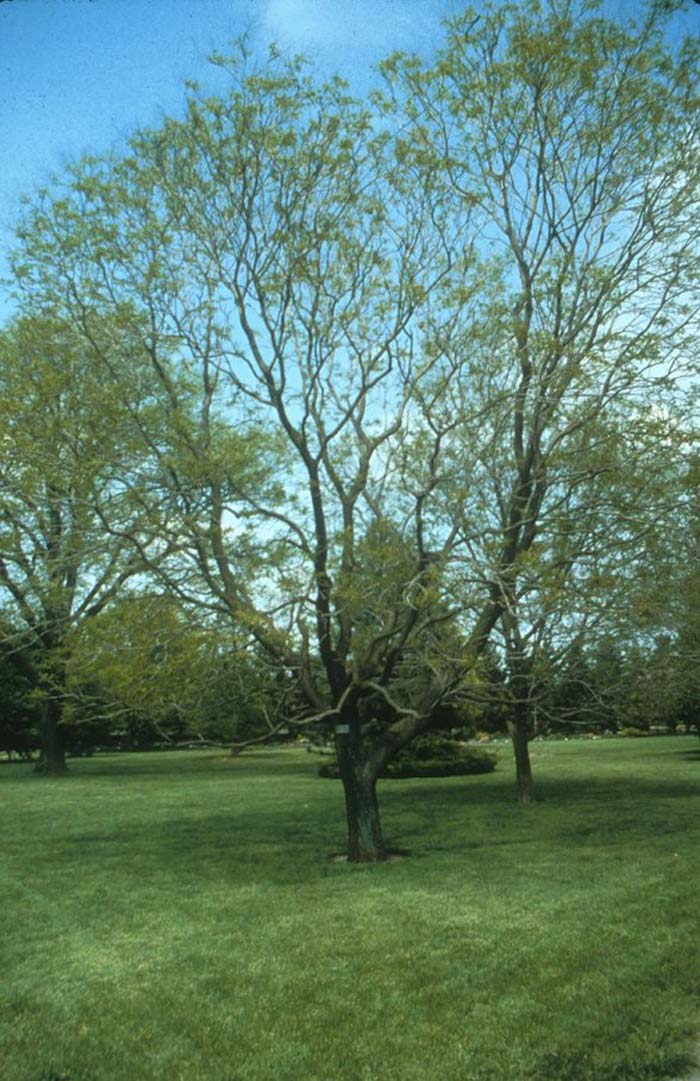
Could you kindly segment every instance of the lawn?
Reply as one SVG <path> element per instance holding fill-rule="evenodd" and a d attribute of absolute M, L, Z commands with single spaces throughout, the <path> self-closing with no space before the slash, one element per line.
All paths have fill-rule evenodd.
<path fill-rule="evenodd" d="M 412 855 L 381 866 L 350 866 L 330 858 L 344 846 L 340 783 L 315 777 L 316 758 L 301 751 L 264 751 L 234 759 L 209 751 L 100 756 L 73 762 L 67 779 L 38 779 L 23 765 L 1 765 L 2 864 L 0 868 L 0 1079 L 6 1081 L 508 1081 L 652 1081 L 681 1074 L 700 1026 L 700 949 L 698 945 L 698 855 L 700 835 L 700 751 L 696 738 L 536 743 L 534 763 L 543 801 L 528 809 L 513 803 L 510 754 L 504 746 L 497 772 L 482 777 L 382 782 L 380 793 L 387 839 Z"/>

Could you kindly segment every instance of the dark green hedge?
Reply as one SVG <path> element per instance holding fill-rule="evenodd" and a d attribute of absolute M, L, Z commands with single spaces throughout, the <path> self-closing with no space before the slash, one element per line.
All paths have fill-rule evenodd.
<path fill-rule="evenodd" d="M 497 762 L 497 754 L 492 751 L 466 745 L 442 736 L 426 736 L 418 738 L 387 764 L 381 776 L 390 779 L 398 779 L 414 777 L 443 777 L 487 773 L 495 769 Z M 340 775 L 337 763 L 333 761 L 321 765 L 318 771 L 319 777 L 337 779 Z"/>

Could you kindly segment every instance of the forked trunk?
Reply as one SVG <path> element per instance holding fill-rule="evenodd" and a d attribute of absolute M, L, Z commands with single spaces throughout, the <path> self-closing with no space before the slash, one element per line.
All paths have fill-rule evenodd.
<path fill-rule="evenodd" d="M 336 730 L 336 747 L 341 779 L 344 787 L 347 825 L 347 857 L 349 862 L 377 862 L 387 859 L 387 852 L 382 833 L 376 789 L 377 774 L 358 732 L 353 732 L 350 725 L 340 725 Z"/>
<path fill-rule="evenodd" d="M 61 715 L 61 702 L 48 694 L 42 704 L 40 728 L 41 740 L 41 752 L 33 771 L 48 775 L 60 775 L 67 772 L 66 758 L 62 732 L 60 727 Z"/>

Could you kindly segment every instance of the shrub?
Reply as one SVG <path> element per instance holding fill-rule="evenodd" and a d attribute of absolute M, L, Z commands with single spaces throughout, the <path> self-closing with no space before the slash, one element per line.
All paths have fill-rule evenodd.
<path fill-rule="evenodd" d="M 620 729 L 618 733 L 620 736 L 627 737 L 645 737 L 650 735 L 648 730 L 639 728 L 634 726 L 628 726 Z"/>
<path fill-rule="evenodd" d="M 495 769 L 497 762 L 497 753 L 470 746 L 439 736 L 422 736 L 415 740 L 386 765 L 380 777 L 391 779 L 398 779 L 414 777 L 440 777 L 487 773 Z M 337 762 L 333 761 L 319 766 L 318 775 L 324 778 L 336 779 L 340 776 Z"/>

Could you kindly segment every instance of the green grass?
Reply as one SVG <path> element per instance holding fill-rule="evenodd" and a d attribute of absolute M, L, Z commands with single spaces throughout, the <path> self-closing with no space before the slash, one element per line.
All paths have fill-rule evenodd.
<path fill-rule="evenodd" d="M 650 1081 L 682 1073 L 700 1026 L 700 950 L 698 946 L 698 845 L 700 830 L 700 755 L 696 738 L 536 743 L 534 764 L 543 800 L 531 809 L 514 805 L 509 751 L 504 747 L 496 774 L 464 778 L 383 782 L 380 791 L 387 840 L 412 852 L 411 857 L 384 865 L 353 867 L 328 858 L 344 846 L 341 786 L 315 777 L 316 758 L 297 751 L 263 752 L 232 760 L 205 751 L 96 757 L 73 762 L 68 779 L 35 778 L 26 765 L 0 765 L 2 860 L 0 871 L 0 1078 L 4 1081 L 468 1081 Z"/>

